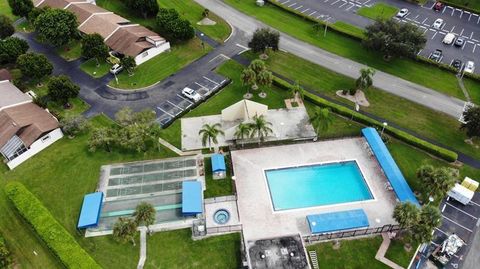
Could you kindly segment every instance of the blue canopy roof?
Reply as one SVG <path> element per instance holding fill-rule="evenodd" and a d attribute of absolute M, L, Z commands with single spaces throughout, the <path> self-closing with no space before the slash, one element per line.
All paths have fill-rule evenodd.
<path fill-rule="evenodd" d="M 96 193 L 91 193 L 84 196 L 84 198 L 78 223 L 77 228 L 84 228 L 93 227 L 98 225 L 102 205 L 103 197 L 103 192 L 94 192 Z"/>
<path fill-rule="evenodd" d="M 226 171 L 225 159 L 223 155 L 216 153 L 218 154 L 214 154 L 211 156 L 212 172 L 217 172 Z"/>
<path fill-rule="evenodd" d="M 185 215 L 194 215 L 203 212 L 202 199 L 202 187 L 201 182 L 197 181 L 182 181 L 182 213 Z"/>
<path fill-rule="evenodd" d="M 362 129 L 363 135 L 369 144 L 372 151 L 380 165 L 396 194 L 400 202 L 410 202 L 414 204 L 419 205 L 417 200 L 396 163 L 392 157 L 389 151 L 379 135 L 376 129 L 370 127 Z"/>
<path fill-rule="evenodd" d="M 368 219 L 365 213 L 362 209 L 358 209 L 354 210 L 326 213 L 313 215 L 309 215 L 306 217 L 309 224 L 310 229 L 313 234 L 318 233 L 324 233 L 328 232 L 358 228 L 368 227 L 369 225 Z"/>

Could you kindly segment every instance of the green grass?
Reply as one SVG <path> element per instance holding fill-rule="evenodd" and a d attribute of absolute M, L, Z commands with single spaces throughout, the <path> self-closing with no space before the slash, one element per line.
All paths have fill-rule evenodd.
<path fill-rule="evenodd" d="M 0 13 L 1 15 L 5 15 L 9 17 L 13 20 L 15 20 L 18 18 L 12 14 L 11 9 L 9 5 L 7 0 L 0 0 Z"/>
<path fill-rule="evenodd" d="M 464 6 L 469 8 L 474 9 L 478 12 L 480 12 L 480 1 L 476 0 L 448 0 L 448 2 L 449 2 Z"/>
<path fill-rule="evenodd" d="M 348 33 L 355 36 L 363 36 L 364 34 L 364 30 L 358 27 L 348 23 L 341 21 L 337 21 L 332 24 L 334 25 L 338 28 L 340 28 L 347 33 Z M 327 30 L 328 32 L 328 27 Z"/>
<path fill-rule="evenodd" d="M 206 182 L 206 189 L 204 192 L 204 198 L 208 198 L 222 196 L 233 195 L 233 185 L 234 183 L 231 178 L 231 169 L 233 168 L 227 166 L 227 174 L 226 178 L 222 179 L 214 180 L 212 174 L 211 158 L 209 157 L 204 159 L 205 178 Z M 227 158 L 230 158 L 226 155 L 226 163 L 228 164 Z"/>
<path fill-rule="evenodd" d="M 385 255 L 386 258 L 405 268 L 407 268 L 415 252 L 418 245 L 413 245 L 412 243 L 412 250 L 408 253 L 404 248 L 405 242 L 401 239 L 396 239 L 392 240 L 388 249 Z"/>
<path fill-rule="evenodd" d="M 26 20 L 20 23 L 16 26 L 15 25 L 15 30 L 19 32 L 22 32 L 29 33 L 34 31 L 34 27 L 33 26 L 29 21 Z"/>
<path fill-rule="evenodd" d="M 392 18 L 398 11 L 399 9 L 395 7 L 382 2 L 377 2 L 379 3 L 375 3 L 372 7 L 367 7 L 365 6 L 358 9 L 357 14 L 374 20 L 384 20 Z"/>
<path fill-rule="evenodd" d="M 111 64 L 104 62 L 100 61 L 100 65 L 97 66 L 97 61 L 93 58 L 88 60 L 80 65 L 80 69 L 89 75 L 95 78 L 99 78 L 104 76 L 104 75 L 108 74 L 110 67 L 111 69 Z"/>
<path fill-rule="evenodd" d="M 458 85 L 454 74 L 440 69 L 435 66 L 407 59 L 394 59 L 390 61 L 384 61 L 379 53 L 366 50 L 359 41 L 339 33 L 332 31 L 328 31 L 326 37 L 321 34 L 316 33 L 313 28 L 313 23 L 273 5 L 268 4 L 261 8 L 257 7 L 254 0 L 243 1 L 233 0 L 225 0 L 226 3 L 247 14 L 269 25 L 298 39 L 316 46 L 336 54 L 366 65 L 438 91 L 461 99 L 466 99 Z M 473 99 L 474 102 L 480 103 L 480 99 Z M 480 82 L 471 82 L 475 84 L 480 85 Z"/>
<path fill-rule="evenodd" d="M 77 59 L 80 58 L 81 54 L 81 42 L 78 40 L 74 40 L 68 44 L 61 46 L 56 49 L 57 53 L 63 58 L 68 61 L 72 61 Z"/>
<path fill-rule="evenodd" d="M 118 85 L 115 80 L 110 81 L 110 85 L 116 88 L 129 89 L 136 89 L 149 86 L 168 77 L 207 53 L 212 48 L 208 46 L 205 46 L 205 51 L 202 47 L 200 40 L 195 38 L 184 44 L 179 44 L 172 47 L 171 51 L 162 53 L 142 64 L 135 69 L 134 75 L 130 76 L 127 72 L 121 72 L 118 76 Z"/>

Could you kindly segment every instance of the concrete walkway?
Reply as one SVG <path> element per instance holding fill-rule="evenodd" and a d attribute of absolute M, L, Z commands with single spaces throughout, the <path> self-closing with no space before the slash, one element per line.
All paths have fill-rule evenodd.
<path fill-rule="evenodd" d="M 182 151 L 176 147 L 171 144 L 167 141 L 159 137 L 158 139 L 160 144 L 161 144 L 174 152 L 180 156 L 187 156 L 201 154 L 202 152 L 201 150 L 189 151 Z"/>
<path fill-rule="evenodd" d="M 392 261 L 386 258 L 385 255 L 387 251 L 391 241 L 387 233 L 382 233 L 383 242 L 382 243 L 375 256 L 376 257 L 374 258 L 383 263 L 391 268 L 396 269 L 405 269 Z"/>
<path fill-rule="evenodd" d="M 142 269 L 146 260 L 147 250 L 147 244 L 146 239 L 147 231 L 146 227 L 140 227 L 140 256 L 139 261 L 137 267 L 137 269 Z"/>

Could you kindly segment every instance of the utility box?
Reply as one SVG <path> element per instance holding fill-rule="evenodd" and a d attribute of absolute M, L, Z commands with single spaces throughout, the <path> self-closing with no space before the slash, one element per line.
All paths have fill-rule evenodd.
<path fill-rule="evenodd" d="M 265 3 L 264 0 L 256 0 L 256 5 L 259 6 L 264 6 Z"/>
<path fill-rule="evenodd" d="M 447 194 L 450 197 L 465 205 L 466 205 L 470 202 L 474 195 L 474 192 L 461 185 L 457 183 L 455 185 Z"/>

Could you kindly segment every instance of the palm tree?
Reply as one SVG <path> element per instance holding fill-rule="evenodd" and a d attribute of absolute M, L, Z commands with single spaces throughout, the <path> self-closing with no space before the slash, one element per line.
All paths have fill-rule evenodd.
<path fill-rule="evenodd" d="M 430 165 L 422 165 L 417 171 L 417 177 L 423 185 L 423 189 L 428 191 L 429 196 L 438 197 L 442 196 L 454 186 L 456 181 L 458 177 L 458 170 L 453 169 L 446 167 L 439 168 L 435 168 Z"/>
<path fill-rule="evenodd" d="M 206 124 L 203 125 L 201 130 L 199 131 L 199 135 L 201 135 L 202 143 L 203 146 L 206 146 L 207 142 L 208 142 L 209 149 L 212 150 L 211 143 L 217 144 L 218 140 L 217 139 L 218 135 L 224 135 L 224 132 L 220 129 L 221 127 L 221 123 L 217 123 L 212 125 Z"/>
<path fill-rule="evenodd" d="M 237 139 L 241 140 L 241 141 L 242 149 L 244 145 L 244 141 L 243 140 L 249 136 L 252 130 L 250 125 L 249 124 L 241 123 L 237 126 L 235 133 L 234 134 Z"/>
<path fill-rule="evenodd" d="M 135 235 L 137 227 L 137 225 L 133 219 L 128 218 L 120 217 L 114 225 L 113 231 L 113 235 L 115 239 L 116 240 L 124 243 L 130 241 L 131 241 L 134 246 L 136 245 L 135 242 Z"/>
<path fill-rule="evenodd" d="M 250 124 L 251 131 L 250 135 L 252 138 L 257 137 L 259 140 L 259 146 L 261 142 L 264 142 L 265 136 L 266 138 L 269 134 L 273 134 L 273 130 L 269 127 L 272 126 L 271 122 L 268 122 L 263 115 L 259 116 L 255 115 L 253 118 L 253 123 Z"/>
<path fill-rule="evenodd" d="M 371 68 L 362 68 L 360 71 L 360 76 L 356 81 L 356 89 L 365 91 L 366 90 L 373 84 L 373 75 L 375 74 L 375 70 Z"/>
<path fill-rule="evenodd" d="M 293 100 L 294 98 L 295 102 L 297 99 L 302 100 L 303 100 L 304 95 L 303 93 L 303 89 L 299 84 L 297 80 L 294 85 L 290 88 L 290 94 Z"/>
<path fill-rule="evenodd" d="M 256 82 L 259 86 L 263 86 L 261 88 L 262 90 L 260 94 L 258 95 L 262 98 L 264 98 L 267 96 L 265 92 L 264 91 L 264 87 L 270 87 L 272 83 L 273 79 L 273 76 L 271 72 L 266 70 L 262 70 L 261 72 L 257 74 L 256 78 Z"/>
<path fill-rule="evenodd" d="M 393 218 L 397 221 L 401 228 L 406 229 L 410 229 L 419 223 L 420 217 L 420 211 L 417 206 L 412 203 L 408 202 L 404 203 L 398 203 L 395 207 L 393 213 Z"/>
<path fill-rule="evenodd" d="M 314 113 L 312 117 L 310 118 L 310 122 L 315 128 L 316 133 L 317 135 L 317 139 L 320 132 L 321 131 L 327 131 L 330 126 L 333 122 L 333 119 L 328 108 L 316 108 Z"/>
<path fill-rule="evenodd" d="M 244 96 L 244 98 L 249 99 L 251 98 L 250 87 L 252 88 L 256 88 L 256 74 L 251 68 L 247 68 L 242 71 L 241 78 L 240 76 L 243 85 L 247 85 L 249 86 L 247 92 Z"/>
<path fill-rule="evenodd" d="M 142 202 L 136 206 L 136 209 L 133 215 L 135 217 L 135 221 L 137 225 L 145 225 L 147 229 L 147 231 L 150 235 L 150 231 L 149 226 L 154 224 L 156 219 L 156 211 L 152 204 L 150 204 L 146 202 Z"/>
<path fill-rule="evenodd" d="M 251 62 L 248 68 L 249 68 L 254 71 L 257 76 L 261 71 L 267 70 L 266 69 L 266 67 L 265 62 L 259 59 L 256 59 Z"/>

